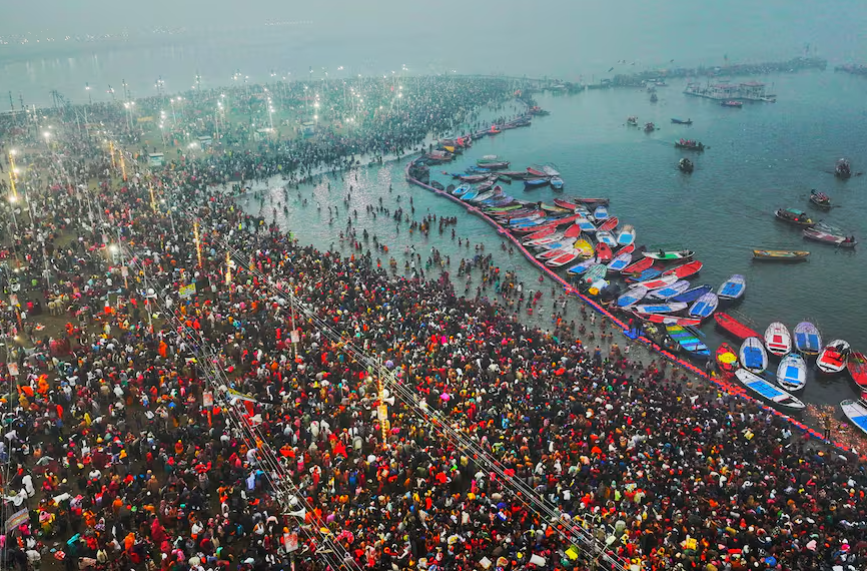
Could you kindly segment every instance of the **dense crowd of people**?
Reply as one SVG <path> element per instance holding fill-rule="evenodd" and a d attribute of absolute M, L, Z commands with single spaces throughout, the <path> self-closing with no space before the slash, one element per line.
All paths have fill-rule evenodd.
<path fill-rule="evenodd" d="M 45 154 L 31 148 L 21 197 L 2 211 L 4 382 L 4 520 L 13 522 L 0 538 L 3 565 L 179 570 L 256 569 L 517 569 L 758 570 L 862 569 L 867 561 L 867 477 L 861 464 L 794 433 L 788 423 L 739 398 L 681 382 L 682 374 L 658 360 L 641 363 L 624 351 L 602 352 L 565 323 L 552 334 L 527 326 L 502 306 L 525 302 L 523 284 L 481 262 L 437 273 L 377 263 L 378 251 L 366 242 L 351 254 L 317 250 L 243 210 L 225 185 L 269 177 L 293 160 L 306 172 L 322 166 L 346 166 L 356 155 L 412 148 L 431 131 L 452 128 L 481 104 L 508 97 L 505 82 L 467 79 L 461 89 L 425 95 L 406 105 L 401 137 L 389 132 L 389 123 L 370 123 L 354 141 L 325 136 L 234 153 L 231 146 L 197 160 L 176 160 L 152 173 L 127 150 L 129 181 L 119 180 L 119 167 L 102 146 L 69 130 Z M 456 288 L 457 279 L 478 270 L 497 304 Z"/>

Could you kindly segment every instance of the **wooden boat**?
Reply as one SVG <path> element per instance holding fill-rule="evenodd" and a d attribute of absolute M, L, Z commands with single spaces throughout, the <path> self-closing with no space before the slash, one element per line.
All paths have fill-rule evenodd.
<path fill-rule="evenodd" d="M 580 217 L 574 222 L 579 226 L 583 232 L 590 234 L 595 233 L 597 230 L 596 226 L 585 217 Z"/>
<path fill-rule="evenodd" d="M 604 221 L 604 220 L 608 219 L 609 215 L 607 208 L 603 205 L 598 205 L 594 210 L 593 215 L 594 219 L 598 222 Z"/>
<path fill-rule="evenodd" d="M 710 290 L 695 301 L 688 311 L 689 316 L 698 318 L 703 320 L 711 316 L 718 306 L 719 302 L 718 296 Z"/>
<path fill-rule="evenodd" d="M 477 163 L 480 167 L 485 168 L 491 170 L 503 170 L 508 168 L 510 164 L 508 161 L 494 161 L 490 162 L 481 162 Z"/>
<path fill-rule="evenodd" d="M 570 263 L 579 257 L 580 254 L 579 251 L 573 248 L 571 251 L 568 251 L 546 262 L 547 266 L 556 268 L 561 267 L 566 264 Z"/>
<path fill-rule="evenodd" d="M 718 348 L 715 353 L 716 360 L 719 370 L 726 374 L 733 374 L 738 366 L 738 356 L 734 349 L 727 342 L 723 342 Z"/>
<path fill-rule="evenodd" d="M 615 216 L 605 220 L 599 225 L 598 230 L 599 231 L 611 232 L 616 228 L 619 223 L 619 219 Z M 616 240 L 614 240 L 614 244 L 616 244 Z"/>
<path fill-rule="evenodd" d="M 867 356 L 860 352 L 850 352 L 847 362 L 847 369 L 853 381 L 863 390 L 867 390 Z"/>
<path fill-rule="evenodd" d="M 753 260 L 761 261 L 787 263 L 806 262 L 811 252 L 807 251 L 777 250 L 767 250 L 753 249 Z"/>
<path fill-rule="evenodd" d="M 655 260 L 649 258 L 645 256 L 645 257 L 635 261 L 630 265 L 625 268 L 622 272 L 624 274 L 639 274 L 644 271 L 650 268 L 654 264 Z"/>
<path fill-rule="evenodd" d="M 823 347 L 821 333 L 813 323 L 804 321 L 797 324 L 793 330 L 793 338 L 795 347 L 801 354 L 809 356 L 815 356 L 819 354 Z"/>
<path fill-rule="evenodd" d="M 579 197 L 575 197 L 572 199 L 589 207 L 593 207 L 601 205 L 605 206 L 609 205 L 610 200 L 607 198 L 593 198 Z"/>
<path fill-rule="evenodd" d="M 667 302 L 662 303 L 650 304 L 643 304 L 634 306 L 634 312 L 640 316 L 663 313 L 667 314 L 680 312 L 687 308 L 687 304 L 683 303 Z"/>
<path fill-rule="evenodd" d="M 679 352 L 681 348 L 668 334 L 663 323 L 647 322 L 643 326 L 644 335 L 661 348 L 663 348 L 673 353 Z"/>
<path fill-rule="evenodd" d="M 564 238 L 559 241 L 542 245 L 541 248 L 543 251 L 535 256 L 538 259 L 549 259 L 555 257 L 554 252 L 566 250 L 571 250 L 575 240 L 574 238 L 570 239 Z"/>
<path fill-rule="evenodd" d="M 647 133 L 655 132 L 656 128 L 654 124 L 655 123 L 649 122 L 645 124 L 644 131 Z M 651 101 L 651 102 L 655 102 L 655 100 L 652 96 Z"/>
<path fill-rule="evenodd" d="M 637 274 L 631 274 L 626 276 L 625 279 L 628 282 L 643 282 L 658 279 L 661 275 L 661 270 L 655 267 L 651 267 Z"/>
<path fill-rule="evenodd" d="M 549 175 L 545 172 L 542 170 L 531 167 L 528 167 L 526 170 L 529 174 L 537 178 L 547 178 Z"/>
<path fill-rule="evenodd" d="M 465 201 L 470 201 L 479 196 L 480 192 L 478 188 L 474 188 L 462 194 L 461 199 Z"/>
<path fill-rule="evenodd" d="M 626 253 L 643 256 L 644 250 L 645 252 L 645 247 L 643 246 L 637 249 L 634 242 L 616 250 L 615 255 L 626 254 Z"/>
<path fill-rule="evenodd" d="M 674 276 L 660 276 L 660 277 L 648 280 L 645 280 L 639 283 L 644 286 L 651 290 L 663 288 L 671 285 L 677 281 L 677 278 Z"/>
<path fill-rule="evenodd" d="M 631 245 L 635 243 L 636 233 L 634 227 L 630 225 L 624 225 L 623 227 L 617 236 L 617 241 L 618 245 L 625 246 Z"/>
<path fill-rule="evenodd" d="M 598 263 L 590 268 L 584 274 L 581 279 L 584 284 L 591 284 L 604 279 L 607 273 L 607 267 L 602 264 Z"/>
<path fill-rule="evenodd" d="M 745 339 L 751 337 L 759 337 L 759 334 L 749 327 L 727 313 L 723 312 L 718 312 L 714 314 L 714 320 L 718 326 L 731 335 L 739 339 Z"/>
<path fill-rule="evenodd" d="M 843 236 L 837 235 L 815 228 L 806 228 L 802 233 L 804 238 L 809 240 L 828 244 L 843 248 L 854 248 L 858 243 L 853 236 Z"/>
<path fill-rule="evenodd" d="M 701 143 L 693 140 L 680 139 L 679 141 L 674 141 L 675 148 L 690 150 L 699 152 L 703 152 L 705 150 L 705 146 Z"/>
<path fill-rule="evenodd" d="M 590 258 L 574 266 L 570 267 L 566 272 L 573 275 L 580 275 L 584 274 L 592 267 L 598 265 L 598 261 L 594 258 Z"/>
<path fill-rule="evenodd" d="M 463 195 L 472 189 L 472 186 L 468 184 L 462 184 L 454 189 L 452 192 L 453 195 L 459 197 Z"/>
<path fill-rule="evenodd" d="M 823 209 L 829 209 L 832 207 L 831 200 L 829 196 L 823 192 L 820 192 L 812 188 L 809 199 L 812 204 L 817 207 Z"/>
<path fill-rule="evenodd" d="M 606 264 L 611 261 L 613 257 L 613 253 L 610 246 L 604 242 L 598 242 L 596 246 L 596 256 L 600 264 Z"/>
<path fill-rule="evenodd" d="M 440 191 L 444 191 L 445 189 L 443 185 L 440 182 L 436 181 L 432 181 L 428 184 L 435 189 Z"/>
<path fill-rule="evenodd" d="M 748 337 L 743 342 L 740 348 L 739 355 L 742 367 L 755 374 L 759 374 L 766 370 L 768 365 L 768 357 L 761 340 L 757 337 Z"/>
<path fill-rule="evenodd" d="M 842 371 L 846 367 L 846 363 L 850 349 L 849 343 L 843 340 L 838 339 L 832 341 L 825 346 L 817 358 L 816 363 L 818 369 L 825 374 L 836 374 Z"/>
<path fill-rule="evenodd" d="M 557 231 L 556 227 L 550 226 L 543 229 L 522 238 L 521 240 L 522 244 L 528 245 L 532 245 L 531 242 L 548 237 L 556 233 Z"/>
<path fill-rule="evenodd" d="M 638 120 L 637 116 L 629 116 L 627 119 L 627 125 L 637 127 L 638 125 Z"/>
<path fill-rule="evenodd" d="M 780 208 L 775 211 L 775 215 L 776 219 L 789 224 L 804 228 L 811 227 L 816 224 L 805 212 L 798 209 L 790 208 Z"/>
<path fill-rule="evenodd" d="M 544 165 L 542 166 L 542 170 L 547 176 L 554 177 L 558 177 L 560 176 L 560 172 L 552 166 L 550 165 Z"/>
<path fill-rule="evenodd" d="M 679 280 L 672 284 L 658 289 L 652 290 L 648 295 L 649 298 L 660 300 L 667 300 L 686 291 L 690 286 L 689 282 L 685 280 Z"/>
<path fill-rule="evenodd" d="M 692 258 L 694 254 L 694 252 L 690 250 L 668 250 L 651 248 L 645 254 L 646 257 L 659 261 L 665 261 L 688 260 Z"/>
<path fill-rule="evenodd" d="M 681 172 L 688 173 L 692 173 L 694 170 L 694 164 L 689 159 L 684 157 L 679 160 L 678 164 L 678 168 Z"/>
<path fill-rule="evenodd" d="M 739 109 L 743 107 L 743 102 L 734 100 L 733 100 L 722 101 L 721 106 L 726 107 L 735 108 Z"/>
<path fill-rule="evenodd" d="M 535 189 L 540 188 L 549 184 L 549 179 L 545 178 L 538 178 L 536 179 L 530 179 L 524 180 L 525 190 Z"/>
<path fill-rule="evenodd" d="M 721 286 L 718 292 L 719 300 L 732 301 L 739 299 L 744 295 L 746 287 L 746 281 L 743 275 L 738 274 L 734 274 L 725 281 Z"/>
<path fill-rule="evenodd" d="M 713 291 L 713 286 L 705 284 L 690 289 L 683 293 L 670 299 L 672 301 L 676 301 L 688 303 L 695 302 L 705 294 Z"/>
<path fill-rule="evenodd" d="M 558 242 L 565 238 L 564 233 L 556 232 L 549 235 L 526 242 L 524 245 L 528 247 L 542 247 L 546 245 L 551 244 Z M 538 232 L 530 235 L 531 236 L 538 234 Z M 554 228 L 549 228 L 550 230 L 554 230 Z"/>
<path fill-rule="evenodd" d="M 539 207 L 543 210 L 547 212 L 556 214 L 560 215 L 569 214 L 574 211 L 568 210 L 555 205 L 552 205 L 544 203 L 540 203 Z"/>
<path fill-rule="evenodd" d="M 784 324 L 780 322 L 773 322 L 767 328 L 764 335 L 765 346 L 771 354 L 781 357 L 791 352 L 792 346 L 792 339 L 788 330 Z"/>
<path fill-rule="evenodd" d="M 659 313 L 655 314 L 640 316 L 645 320 L 654 323 L 666 325 L 699 326 L 702 321 L 694 318 L 681 317 Z"/>
<path fill-rule="evenodd" d="M 562 191 L 564 187 L 564 181 L 559 177 L 554 176 L 550 180 L 550 184 L 552 188 L 556 191 Z"/>
<path fill-rule="evenodd" d="M 578 238 L 573 245 L 574 249 L 579 252 L 579 257 L 584 258 L 590 258 L 594 256 L 595 252 L 594 248 L 591 242 L 584 238 Z"/>
<path fill-rule="evenodd" d="M 836 162 L 835 167 L 835 176 L 842 179 L 846 179 L 850 178 L 852 173 L 850 164 L 848 160 L 843 157 Z"/>
<path fill-rule="evenodd" d="M 569 199 L 555 198 L 553 201 L 555 205 L 565 209 L 574 211 L 578 206 L 577 202 L 574 202 Z"/>
<path fill-rule="evenodd" d="M 688 125 L 692 125 L 692 123 L 691 119 L 684 120 L 676 118 L 672 118 L 671 121 L 672 124 Z"/>
<path fill-rule="evenodd" d="M 548 261 L 555 259 L 567 253 L 571 253 L 573 250 L 570 243 L 556 248 L 552 248 L 544 251 L 534 256 L 541 261 L 545 263 Z M 574 256 L 572 259 L 575 260 Z"/>
<path fill-rule="evenodd" d="M 775 386 L 766 380 L 744 369 L 738 369 L 735 374 L 736 378 L 748 389 L 777 406 L 784 407 L 791 410 L 801 410 L 805 408 L 804 403 L 789 393 Z"/>
<path fill-rule="evenodd" d="M 851 399 L 848 399 L 841 402 L 841 407 L 844 413 L 851 423 L 857 427 L 867 435 L 867 402 L 863 398 L 856 401 Z"/>
<path fill-rule="evenodd" d="M 710 352 L 708 348 L 698 337 L 695 332 L 681 325 L 667 325 L 666 328 L 668 334 L 681 348 L 685 352 L 694 357 L 706 359 L 710 357 Z"/>
<path fill-rule="evenodd" d="M 629 265 L 632 259 L 632 254 L 627 252 L 618 254 L 608 265 L 610 272 L 620 273 L 623 269 Z"/>
<path fill-rule="evenodd" d="M 796 354 L 787 354 L 781 361 L 777 369 L 777 383 L 786 390 L 793 391 L 797 391 L 803 389 L 806 384 L 807 376 L 807 369 L 806 364 L 803 358 Z"/>
<path fill-rule="evenodd" d="M 696 260 L 677 266 L 671 268 L 665 271 L 662 275 L 674 275 L 680 279 L 685 279 L 693 276 L 699 273 L 703 267 L 702 262 Z"/>
<path fill-rule="evenodd" d="M 608 231 L 598 231 L 596 234 L 596 240 L 598 244 L 606 244 L 609 248 L 613 248 L 617 246 L 616 239 L 612 233 Z"/>
<path fill-rule="evenodd" d="M 642 286 L 634 286 L 618 297 L 615 303 L 618 308 L 625 310 L 631 308 L 643 299 L 646 295 L 648 291 L 646 287 Z"/>
<path fill-rule="evenodd" d="M 573 223 L 567 227 L 567 228 L 564 232 L 564 237 L 569 238 L 578 238 L 582 233 L 581 228 Z"/>

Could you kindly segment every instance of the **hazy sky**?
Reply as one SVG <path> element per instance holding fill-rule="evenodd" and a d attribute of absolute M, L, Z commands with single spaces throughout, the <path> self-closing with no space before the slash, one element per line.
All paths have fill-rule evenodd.
<path fill-rule="evenodd" d="M 568 80 L 600 78 L 614 65 L 616 74 L 659 65 L 723 65 L 726 54 L 731 62 L 751 62 L 786 59 L 803 54 L 807 43 L 830 62 L 867 62 L 867 1 L 857 0 L 538 0 L 534 2 L 507 0 L 313 0 L 303 3 L 280 0 L 30 0 L 4 3 L 0 16 L 0 34 L 30 32 L 57 37 L 67 34 L 119 32 L 125 28 L 134 36 L 155 27 L 183 27 L 207 33 L 194 38 L 159 38 L 122 47 L 57 44 L 0 47 L 0 91 L 19 90 L 44 99 L 52 88 L 81 97 L 84 82 L 102 86 L 128 80 L 136 94 L 150 93 L 156 77 L 164 78 L 170 90 L 188 89 L 195 74 L 201 72 L 207 85 L 225 85 L 237 69 L 250 76 L 252 81 L 264 81 L 271 71 L 305 78 L 309 66 L 335 73 L 337 66 L 346 66 L 344 73 L 379 74 L 408 65 L 412 72 L 500 73 L 557 76 Z M 263 27 L 267 21 L 313 21 L 302 27 Z"/>
<path fill-rule="evenodd" d="M 181 26 L 214 29 L 261 24 L 268 20 L 314 20 L 317 33 L 326 36 L 349 33 L 370 42 L 407 41 L 408 36 L 429 44 L 431 50 L 466 41 L 477 46 L 489 41 L 494 48 L 519 48 L 545 58 L 547 52 L 571 50 L 577 59 L 603 51 L 631 59 L 642 53 L 674 56 L 699 51 L 793 51 L 808 41 L 827 53 L 866 54 L 867 3 L 860 0 L 761 0 L 559 0 L 539 0 L 532 2 L 509 0 L 438 0 L 429 3 L 418 0 L 316 0 L 300 2 L 277 0 L 147 0 L 139 3 L 126 0 L 29 0 L 25 2 L 5 2 L 0 20 L 0 33 L 43 30 L 52 34 L 113 31 L 126 27 L 131 30 L 156 26 Z M 412 37 L 395 31 L 400 29 L 415 31 Z"/>

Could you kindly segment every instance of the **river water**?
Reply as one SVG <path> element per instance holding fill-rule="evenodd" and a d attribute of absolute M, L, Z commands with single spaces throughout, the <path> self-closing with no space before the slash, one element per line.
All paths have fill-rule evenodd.
<path fill-rule="evenodd" d="M 715 102 L 683 95 L 681 83 L 659 88 L 659 102 L 651 103 L 646 92 L 635 90 L 589 91 L 570 96 L 540 95 L 537 102 L 552 115 L 535 119 L 532 128 L 515 130 L 476 142 L 468 153 L 441 169 L 456 173 L 483 155 L 495 154 L 510 160 L 514 169 L 545 162 L 556 164 L 566 182 L 565 195 L 610 197 L 612 214 L 636 227 L 639 244 L 678 243 L 696 251 L 705 268 L 692 282 L 719 285 L 727 276 L 738 272 L 747 276 L 747 294 L 736 310 L 750 318 L 760 333 L 772 321 L 781 321 L 790 327 L 806 318 L 818 323 L 826 340 L 843 337 L 859 350 L 867 349 L 861 288 L 867 272 L 861 251 L 845 252 L 803 240 L 799 231 L 774 220 L 773 211 L 779 207 L 798 207 L 861 238 L 867 238 L 866 178 L 858 176 L 843 182 L 831 175 L 836 158 L 850 156 L 855 171 L 867 170 L 863 154 L 867 141 L 864 125 L 866 83 L 862 79 L 832 72 L 812 72 L 799 75 L 773 77 L 773 92 L 780 96 L 776 104 L 747 104 L 742 110 L 724 108 Z M 358 210 L 357 232 L 366 229 L 390 247 L 390 254 L 403 268 L 405 248 L 412 245 L 425 259 L 433 246 L 452 258 L 452 274 L 456 273 L 459 257 L 471 257 L 481 244 L 503 270 L 516 270 L 528 289 L 543 289 L 545 301 L 550 301 L 550 285 L 537 283 L 538 271 L 519 255 L 501 250 L 502 241 L 488 224 L 468 214 L 462 207 L 404 181 L 404 161 L 326 178 L 289 194 L 287 214 L 279 206 L 277 222 L 302 240 L 322 248 L 340 247 L 338 232 L 346 227 L 345 195 L 351 192 L 351 209 Z M 412 196 L 418 221 L 427 214 L 458 217 L 457 234 L 473 244 L 469 250 L 452 240 L 448 229 L 441 237 L 435 227 L 429 238 L 409 234 L 405 224 L 399 228 L 385 215 L 373 219 L 364 209 L 368 205 L 407 209 Z M 802 397 L 810 403 L 836 404 L 856 393 L 847 375 L 831 379 L 810 379 Z M 751 262 L 753 247 L 811 250 L 810 262 L 796 265 L 772 265 Z M 710 147 L 704 154 L 691 156 L 697 165 L 693 175 L 680 174 L 675 165 L 683 154 L 672 146 L 679 137 L 695 138 Z M 810 209 L 807 198 L 812 187 L 828 193 L 837 207 L 826 213 Z M 525 193 L 521 184 L 512 184 L 505 192 L 521 197 L 549 201 L 557 196 L 550 188 Z M 653 120 L 660 128 L 652 134 L 624 125 L 628 115 L 638 115 L 640 124 Z M 551 307 L 547 302 L 532 320 L 543 327 L 550 326 Z M 705 340 L 713 350 L 722 339 L 710 323 L 704 326 Z M 692 127 L 670 124 L 670 117 L 692 118 Z M 340 208 L 332 226 L 328 224 L 328 207 Z M 435 171 L 434 177 L 447 185 L 452 179 Z M 266 201 L 263 213 L 270 220 L 272 203 Z M 258 204 L 248 201 L 248 211 L 260 213 Z M 282 190 L 274 190 L 275 201 L 284 201 Z M 513 110 L 489 110 L 489 116 Z"/>

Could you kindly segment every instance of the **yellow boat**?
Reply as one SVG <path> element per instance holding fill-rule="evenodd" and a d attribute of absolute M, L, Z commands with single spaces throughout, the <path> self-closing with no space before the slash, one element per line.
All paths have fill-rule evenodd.
<path fill-rule="evenodd" d="M 591 258 L 594 254 L 594 248 L 591 242 L 584 238 L 580 238 L 573 244 L 573 248 L 579 252 L 579 257 L 586 259 Z"/>
<path fill-rule="evenodd" d="M 810 251 L 776 250 L 754 249 L 753 252 L 754 256 L 754 260 L 784 262 L 799 262 L 806 261 L 810 254 Z"/>

